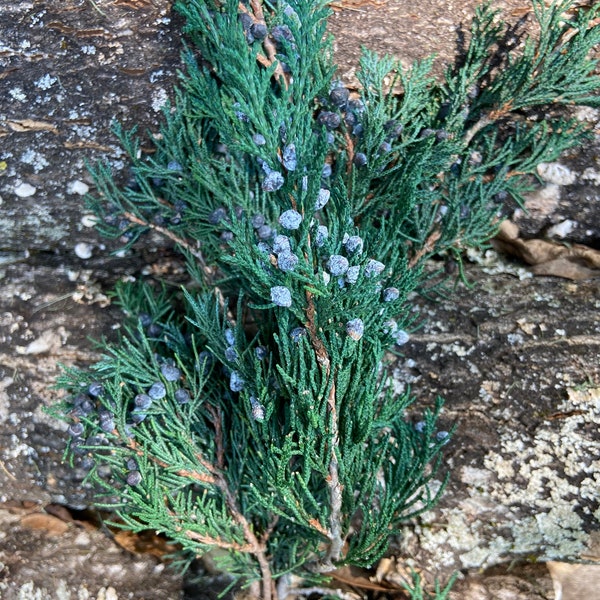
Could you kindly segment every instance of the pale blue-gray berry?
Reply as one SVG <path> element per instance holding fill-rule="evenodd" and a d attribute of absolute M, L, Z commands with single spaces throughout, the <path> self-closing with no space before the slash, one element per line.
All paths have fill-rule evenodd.
<path fill-rule="evenodd" d="M 426 422 L 424 421 L 419 421 L 414 425 L 414 429 L 419 433 L 423 433 L 426 427 Z"/>
<path fill-rule="evenodd" d="M 235 332 L 234 330 L 230 328 L 226 328 L 224 332 L 224 336 L 227 343 L 227 344 L 231 346 L 235 345 L 236 340 L 235 337 Z"/>
<path fill-rule="evenodd" d="M 100 428 L 104 431 L 108 433 L 112 432 L 115 428 L 115 424 L 114 420 L 111 418 L 109 419 L 101 420 L 100 424 Z"/>
<path fill-rule="evenodd" d="M 357 282 L 360 272 L 360 267 L 356 265 L 348 268 L 348 271 L 347 271 L 345 276 L 348 283 L 353 284 Z"/>
<path fill-rule="evenodd" d="M 225 353 L 225 357 L 227 361 L 232 362 L 237 361 L 239 356 L 237 351 L 235 347 L 234 346 L 230 346 L 226 348 Z"/>
<path fill-rule="evenodd" d="M 208 221 L 211 225 L 216 225 L 227 217 L 227 210 L 223 207 L 219 207 L 209 214 Z"/>
<path fill-rule="evenodd" d="M 252 138 L 255 144 L 259 146 L 262 146 L 266 144 L 266 140 L 265 138 L 262 134 L 256 133 L 258 134 L 254 134 Z"/>
<path fill-rule="evenodd" d="M 166 390 L 165 385 L 161 382 L 157 382 L 152 385 L 148 391 L 148 395 L 154 400 L 158 400 L 164 398 L 166 395 Z"/>
<path fill-rule="evenodd" d="M 346 331 L 349 336 L 353 339 L 357 341 L 361 339 L 364 333 L 364 323 L 360 318 L 356 318 L 351 320 L 346 323 Z"/>
<path fill-rule="evenodd" d="M 333 255 L 328 258 L 327 264 L 327 268 L 330 274 L 335 276 L 339 276 L 343 275 L 347 272 L 349 267 L 349 263 L 347 259 L 343 256 L 339 255 Z"/>
<path fill-rule="evenodd" d="M 261 225 L 257 230 L 257 232 L 259 239 L 264 240 L 270 239 L 273 235 L 273 231 L 271 227 L 267 225 Z"/>
<path fill-rule="evenodd" d="M 276 171 L 272 171 L 265 176 L 262 185 L 262 189 L 267 192 L 273 192 L 278 190 L 284 185 L 285 181 L 283 176 L 280 172 Z"/>
<path fill-rule="evenodd" d="M 258 250 L 262 253 L 266 254 L 270 254 L 271 250 L 270 246 L 265 242 L 261 241 L 257 245 Z"/>
<path fill-rule="evenodd" d="M 289 209 L 281 214 L 279 218 L 279 222 L 282 227 L 288 230 L 295 230 L 299 228 L 301 223 L 303 219 L 302 215 L 297 211 L 293 209 Z"/>
<path fill-rule="evenodd" d="M 296 327 L 290 331 L 290 336 L 293 341 L 297 343 L 299 343 L 303 337 L 307 335 L 307 330 L 303 327 Z"/>
<path fill-rule="evenodd" d="M 258 360 L 264 360 L 268 355 L 268 351 L 266 347 L 264 346 L 257 346 L 254 350 L 255 355 Z"/>
<path fill-rule="evenodd" d="M 388 287 L 383 290 L 383 301 L 386 302 L 392 302 L 398 299 L 400 295 L 400 293 L 398 289 L 394 287 Z"/>
<path fill-rule="evenodd" d="M 346 250 L 349 254 L 360 254 L 363 249 L 363 241 L 361 237 L 356 235 L 348 237 L 346 241 L 344 242 L 344 246 Z"/>
<path fill-rule="evenodd" d="M 287 287 L 283 286 L 273 286 L 270 290 L 271 301 L 278 306 L 283 307 L 290 307 L 292 304 L 291 292 Z"/>
<path fill-rule="evenodd" d="M 273 253 L 277 254 L 291 251 L 290 242 L 289 238 L 284 235 L 276 235 L 273 240 L 272 247 L 273 245 Z"/>
<path fill-rule="evenodd" d="M 297 256 L 290 252 L 281 252 L 278 256 L 277 261 L 277 265 L 279 269 L 285 272 L 290 272 L 294 270 L 298 264 L 299 260 Z"/>
<path fill-rule="evenodd" d="M 126 480 L 128 484 L 129 485 L 133 487 L 134 487 L 140 484 L 142 480 L 142 476 L 140 472 L 137 470 L 133 470 L 128 473 L 127 476 Z"/>
<path fill-rule="evenodd" d="M 93 397 L 97 397 L 103 394 L 104 393 L 104 389 L 103 385 L 99 382 L 93 382 L 91 383 L 90 383 L 87 390 L 89 395 Z"/>
<path fill-rule="evenodd" d="M 405 331 L 403 330 L 399 330 L 395 332 L 394 331 L 393 336 L 394 340 L 397 345 L 403 345 L 407 343 L 410 338 L 409 334 Z"/>
<path fill-rule="evenodd" d="M 444 444 L 448 443 L 450 441 L 449 436 L 449 432 L 447 431 L 438 431 L 435 436 L 437 441 L 441 442 Z"/>
<path fill-rule="evenodd" d="M 160 369 L 163 376 L 167 381 L 177 381 L 181 376 L 181 371 L 175 366 L 166 362 L 165 364 L 161 365 Z"/>
<path fill-rule="evenodd" d="M 285 168 L 289 171 L 294 171 L 297 166 L 296 149 L 294 144 L 290 143 L 284 147 L 282 155 L 282 163 Z"/>
<path fill-rule="evenodd" d="M 84 426 L 81 422 L 77 422 L 71 424 L 68 429 L 68 433 L 73 437 L 78 437 L 82 435 L 84 431 Z"/>
<path fill-rule="evenodd" d="M 315 243 L 316 243 L 317 247 L 322 247 L 325 243 L 325 242 L 328 237 L 328 229 L 325 225 L 322 225 L 318 226 L 317 231 Z"/>
<path fill-rule="evenodd" d="M 176 401 L 180 404 L 185 404 L 189 403 L 191 398 L 190 394 L 187 389 L 182 388 L 178 388 L 174 393 L 174 397 Z"/>
<path fill-rule="evenodd" d="M 255 214 L 251 219 L 251 223 L 254 229 L 257 229 L 265 224 L 266 221 L 264 215 L 260 214 Z"/>
<path fill-rule="evenodd" d="M 314 211 L 322 209 L 326 205 L 330 198 L 330 190 L 324 188 L 320 188 L 317 199 L 315 203 Z"/>
<path fill-rule="evenodd" d="M 252 418 L 255 420 L 260 422 L 264 420 L 265 416 L 265 407 L 257 400 L 255 396 L 250 396 L 251 410 Z"/>
<path fill-rule="evenodd" d="M 146 394 L 139 394 L 134 397 L 134 404 L 136 408 L 143 409 L 148 409 L 151 405 L 153 401 L 151 397 Z"/>
<path fill-rule="evenodd" d="M 325 179 L 331 177 L 332 173 L 332 168 L 330 164 L 329 163 L 325 163 L 322 170 L 321 177 Z"/>
<path fill-rule="evenodd" d="M 365 275 L 368 277 L 373 277 L 382 273 L 385 268 L 385 265 L 379 261 L 371 259 L 367 263 L 365 269 Z"/>
<path fill-rule="evenodd" d="M 229 386 L 232 392 L 239 392 L 243 390 L 245 383 L 245 381 L 242 376 L 238 371 L 232 371 L 230 375 L 230 381 Z"/>
<path fill-rule="evenodd" d="M 147 416 L 146 412 L 141 410 L 135 409 L 131 414 L 131 419 L 132 423 L 137 425 L 145 420 Z"/>
<path fill-rule="evenodd" d="M 368 160 L 366 154 L 365 154 L 361 152 L 357 152 L 354 157 L 353 160 L 354 165 L 358 167 L 362 167 L 366 165 L 367 165 Z M 357 130 L 359 126 L 357 125 L 354 129 L 353 134 L 359 136 L 357 135 L 361 135 L 357 132 Z"/>
<path fill-rule="evenodd" d="M 179 172 L 183 171 L 183 169 L 182 165 L 178 162 L 174 160 L 170 161 L 167 165 L 167 169 L 173 171 Z"/>

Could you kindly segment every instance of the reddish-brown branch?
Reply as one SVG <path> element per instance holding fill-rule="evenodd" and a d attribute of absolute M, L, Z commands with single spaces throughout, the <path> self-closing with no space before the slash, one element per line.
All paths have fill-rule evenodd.
<path fill-rule="evenodd" d="M 330 433 L 331 437 L 331 453 L 326 482 L 329 489 L 330 503 L 330 527 L 328 531 L 323 532 L 330 540 L 329 548 L 326 556 L 319 567 L 319 571 L 326 572 L 335 569 L 334 563 L 339 560 L 343 546 L 343 541 L 341 527 L 342 487 L 339 478 L 339 466 L 337 458 L 337 448 L 339 444 L 338 419 L 336 401 L 336 390 L 335 381 L 331 373 L 331 362 L 324 344 L 318 335 L 316 324 L 316 311 L 312 292 L 306 291 L 307 305 L 306 311 L 307 319 L 305 325 L 318 361 L 324 368 L 326 379 L 331 379 L 328 403 L 331 427 Z"/>
<path fill-rule="evenodd" d="M 276 57 L 276 49 L 268 34 L 263 40 L 262 44 L 267 56 L 257 54 L 256 60 L 265 67 L 269 67 L 275 63 L 275 76 L 283 85 L 286 90 L 289 84 L 287 76 L 284 72 L 280 62 Z M 260 0 L 251 0 L 250 4 L 252 11 L 251 13 L 241 1 L 238 6 L 240 12 L 248 14 L 252 17 L 255 23 L 260 23 L 266 25 L 262 4 Z"/>

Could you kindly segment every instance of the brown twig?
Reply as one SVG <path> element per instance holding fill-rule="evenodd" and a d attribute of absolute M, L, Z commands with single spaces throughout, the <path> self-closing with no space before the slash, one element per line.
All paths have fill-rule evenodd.
<path fill-rule="evenodd" d="M 334 562 L 339 560 L 343 546 L 341 526 L 342 488 L 339 478 L 339 466 L 336 453 L 339 441 L 336 400 L 336 389 L 335 382 L 332 378 L 328 399 L 328 405 L 331 422 L 331 454 L 326 482 L 329 489 L 330 503 L 330 527 L 326 534 L 330 541 L 329 549 L 319 568 L 324 573 L 335 569 Z M 310 337 L 312 345 L 319 363 L 324 369 L 326 378 L 331 378 L 331 362 L 324 344 L 317 334 L 315 317 L 316 313 L 312 292 L 307 291 L 307 321 L 305 325 Z"/>
<path fill-rule="evenodd" d="M 268 34 L 263 40 L 262 44 L 267 56 L 257 54 L 256 60 L 265 67 L 269 67 L 276 62 L 275 73 L 276 78 L 280 80 L 287 91 L 289 83 L 280 62 L 276 57 L 276 49 Z M 262 4 L 261 0 L 251 0 L 250 4 L 252 11 L 251 13 L 241 1 L 238 6 L 240 11 L 251 16 L 255 23 L 260 23 L 266 25 Z"/>

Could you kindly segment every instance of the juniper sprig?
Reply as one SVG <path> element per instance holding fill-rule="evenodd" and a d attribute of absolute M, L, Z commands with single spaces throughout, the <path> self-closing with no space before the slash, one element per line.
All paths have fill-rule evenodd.
<path fill-rule="evenodd" d="M 129 247 L 151 230 L 167 236 L 186 258 L 190 280 L 186 290 L 154 289 L 143 283 L 121 285 L 115 292 L 127 318 L 121 342 L 105 345 L 105 358 L 87 369 L 65 369 L 58 385 L 69 394 L 54 412 L 70 422 L 68 456 L 73 463 L 84 461 L 102 502 L 118 513 L 122 526 L 135 531 L 150 528 L 164 533 L 188 555 L 199 556 L 212 550 L 221 568 L 265 600 L 283 597 L 289 572 L 313 581 L 342 565 L 371 566 L 403 523 L 435 504 L 444 487 L 443 450 L 452 433 L 437 430 L 441 399 L 414 425 L 406 413 L 411 391 L 396 395 L 385 368 L 385 353 L 407 344 L 415 318 L 410 293 L 425 291 L 429 285 L 424 266 L 432 255 L 459 256 L 466 247 L 484 245 L 496 229 L 503 202 L 521 198 L 537 165 L 584 141 L 589 133 L 574 117 L 542 122 L 526 119 L 528 109 L 598 103 L 599 79 L 588 53 L 600 40 L 600 7 L 575 9 L 570 1 L 531 3 L 540 31 L 519 49 L 510 47 L 506 27 L 488 4 L 476 10 L 469 44 L 439 82 L 430 75 L 432 58 L 403 68 L 398 60 L 365 51 L 360 62 L 359 90 L 351 90 L 335 79 L 331 38 L 326 34 L 327 2 L 311 0 L 178 0 L 176 7 L 186 19 L 185 70 L 152 153 L 143 153 L 135 133 L 114 129 L 130 159 L 134 181 L 118 186 L 107 163 L 93 168 L 97 192 L 88 200 L 99 218 L 99 230 Z"/>

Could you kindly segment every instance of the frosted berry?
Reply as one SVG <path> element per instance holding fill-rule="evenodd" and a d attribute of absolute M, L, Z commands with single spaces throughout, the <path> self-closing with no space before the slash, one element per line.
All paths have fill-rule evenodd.
<path fill-rule="evenodd" d="M 244 389 L 245 381 L 242 376 L 238 371 L 232 371 L 230 375 L 230 381 L 229 386 L 232 392 L 239 392 Z"/>
<path fill-rule="evenodd" d="M 286 25 L 276 25 L 272 30 L 271 34 L 273 38 L 277 43 L 281 44 L 284 40 L 288 42 L 293 42 L 294 38 L 291 29 Z"/>
<path fill-rule="evenodd" d="M 220 207 L 216 209 L 209 215 L 208 220 L 209 224 L 216 225 L 227 217 L 227 211 L 224 207 Z"/>
<path fill-rule="evenodd" d="M 291 292 L 287 287 L 281 286 L 275 286 L 270 289 L 271 301 L 278 306 L 283 307 L 290 307 L 292 304 Z"/>
<path fill-rule="evenodd" d="M 140 323 L 144 328 L 149 327 L 152 323 L 152 317 L 147 313 L 142 313 L 139 313 L 138 318 Z"/>
<path fill-rule="evenodd" d="M 179 172 L 183 171 L 183 169 L 182 165 L 178 162 L 173 160 L 174 161 L 170 161 L 167 165 L 167 169 L 173 171 Z"/>
<path fill-rule="evenodd" d="M 128 472 L 126 480 L 128 484 L 129 485 L 133 487 L 137 486 L 141 483 L 142 479 L 142 476 L 140 472 L 136 470 L 135 470 Z"/>
<path fill-rule="evenodd" d="M 178 388 L 174 393 L 174 397 L 176 401 L 180 404 L 186 404 L 190 402 L 191 398 L 189 393 L 187 389 L 182 388 Z"/>
<path fill-rule="evenodd" d="M 349 90 L 344 87 L 336 87 L 330 92 L 329 97 L 330 101 L 337 107 L 343 107 L 347 103 L 349 96 Z"/>
<path fill-rule="evenodd" d="M 68 429 L 68 433 L 73 437 L 78 437 L 83 434 L 84 430 L 84 426 L 81 422 L 77 422 L 71 424 Z"/>
<path fill-rule="evenodd" d="M 424 421 L 419 421 L 414 425 L 414 429 L 419 433 L 423 433 L 425 430 L 426 426 L 426 422 Z"/>
<path fill-rule="evenodd" d="M 229 242 L 233 240 L 234 236 L 233 232 L 229 231 L 223 231 L 220 236 L 220 239 L 224 242 Z"/>
<path fill-rule="evenodd" d="M 87 391 L 89 395 L 93 397 L 97 397 L 103 394 L 104 393 L 104 389 L 103 385 L 99 382 L 92 382 L 88 387 Z"/>
<path fill-rule="evenodd" d="M 176 366 L 166 363 L 161 366 L 160 370 L 163 377 L 168 381 L 177 381 L 181 376 L 181 372 Z"/>
<path fill-rule="evenodd" d="M 131 416 L 131 420 L 133 424 L 138 424 L 145 420 L 146 416 L 147 418 L 147 413 L 136 409 L 136 410 L 132 411 Z"/>
<path fill-rule="evenodd" d="M 100 427 L 103 431 L 108 433 L 112 432 L 115 428 L 115 423 L 114 421 L 111 417 L 110 419 L 106 419 L 101 421 L 100 423 Z"/>
<path fill-rule="evenodd" d="M 291 250 L 289 238 L 284 235 L 276 235 L 273 240 L 273 253 L 278 254 L 292 251 Z"/>
<path fill-rule="evenodd" d="M 346 250 L 349 254 L 360 254 L 363 249 L 363 239 L 359 236 L 354 235 L 348 237 L 346 241 L 344 242 L 344 246 Z"/>
<path fill-rule="evenodd" d="M 265 38 L 268 32 L 268 30 L 265 24 L 256 22 L 250 28 L 250 32 L 256 40 L 261 40 Z"/>
<path fill-rule="evenodd" d="M 282 227 L 288 230 L 295 230 L 299 228 L 301 223 L 303 219 L 302 215 L 297 211 L 293 209 L 289 209 L 281 214 L 279 218 L 279 222 Z"/>
<path fill-rule="evenodd" d="M 349 336 L 353 339 L 357 341 L 361 339 L 363 335 L 364 331 L 364 323 L 360 318 L 356 318 L 351 320 L 346 323 L 346 331 Z"/>
<path fill-rule="evenodd" d="M 166 390 L 165 385 L 161 382 L 157 382 L 152 385 L 148 391 L 148 396 L 155 400 L 163 399 L 166 395 Z"/>
<path fill-rule="evenodd" d="M 348 268 L 348 271 L 347 271 L 345 276 L 348 283 L 353 284 L 357 282 L 360 272 L 360 267 L 356 265 L 357 266 L 352 266 Z"/>
<path fill-rule="evenodd" d="M 283 252 L 278 255 L 277 261 L 277 265 L 279 269 L 285 272 L 290 272 L 294 270 L 298 264 L 299 260 L 297 256 L 290 252 Z"/>
<path fill-rule="evenodd" d="M 392 302 L 398 299 L 400 295 L 400 293 L 398 289 L 394 287 L 389 287 L 383 290 L 383 301 L 386 302 Z"/>
<path fill-rule="evenodd" d="M 321 177 L 325 179 L 331 177 L 332 173 L 332 168 L 330 164 L 329 163 L 325 163 L 322 169 Z"/>
<path fill-rule="evenodd" d="M 147 394 L 139 394 L 134 397 L 134 404 L 136 408 L 143 409 L 149 409 L 153 401 Z"/>
<path fill-rule="evenodd" d="M 234 330 L 230 328 L 226 328 L 224 332 L 224 336 L 226 341 L 228 345 L 232 346 L 235 345 L 236 340 L 235 338 L 235 334 Z"/>
<path fill-rule="evenodd" d="M 273 231 L 271 227 L 267 225 L 261 225 L 257 230 L 257 232 L 259 239 L 263 240 L 270 239 L 273 235 Z"/>
<path fill-rule="evenodd" d="M 347 272 L 349 267 L 349 263 L 347 259 L 343 256 L 339 255 L 331 255 L 327 263 L 327 268 L 330 274 L 335 276 L 339 276 L 343 275 Z"/>
<path fill-rule="evenodd" d="M 385 268 L 385 265 L 379 261 L 371 259 L 367 263 L 365 269 L 365 275 L 368 277 L 373 277 L 378 275 L 382 273 Z"/>
<path fill-rule="evenodd" d="M 239 356 L 237 351 L 235 347 L 234 346 L 230 346 L 226 348 L 225 352 L 225 356 L 226 360 L 230 362 L 234 362 L 238 360 Z"/>
<path fill-rule="evenodd" d="M 132 471 L 134 470 L 138 470 L 138 465 L 137 461 L 133 458 L 129 458 L 126 462 L 126 466 L 128 470 Z"/>
<path fill-rule="evenodd" d="M 271 192 L 279 190 L 283 186 L 285 181 L 283 176 L 280 172 L 276 171 L 272 171 L 267 174 L 263 181 L 262 185 L 262 189 L 267 192 Z"/>
<path fill-rule="evenodd" d="M 303 337 L 307 335 L 307 330 L 303 327 L 296 327 L 290 331 L 290 336 L 293 341 L 297 343 L 299 343 Z"/>
<path fill-rule="evenodd" d="M 441 442 L 444 444 L 446 444 L 450 441 L 449 436 L 449 432 L 447 431 L 438 431 L 435 436 L 437 441 Z"/>
<path fill-rule="evenodd" d="M 296 149 L 294 144 L 292 143 L 285 146 L 283 150 L 282 157 L 282 163 L 285 168 L 289 171 L 293 171 L 296 169 L 297 165 Z"/>
<path fill-rule="evenodd" d="M 268 355 L 268 351 L 266 347 L 264 346 L 257 346 L 254 350 L 255 355 L 258 360 L 264 360 Z"/>
<path fill-rule="evenodd" d="M 399 330 L 395 332 L 394 331 L 393 336 L 394 340 L 397 345 L 403 345 L 407 343 L 410 338 L 409 334 L 405 331 L 403 330 Z"/>
<path fill-rule="evenodd" d="M 391 144 L 388 142 L 383 142 L 379 147 L 379 154 L 387 154 L 391 152 L 392 148 Z"/>
<path fill-rule="evenodd" d="M 358 167 L 362 167 L 366 165 L 367 165 L 368 161 L 366 154 L 365 154 L 361 152 L 357 152 L 354 156 L 353 160 L 353 164 Z M 355 135 L 359 135 L 357 134 L 355 133 Z"/>
<path fill-rule="evenodd" d="M 252 138 L 254 142 L 257 146 L 262 146 L 266 144 L 266 140 L 264 136 L 261 134 L 256 133 L 252 137 Z"/>
<path fill-rule="evenodd" d="M 325 126 L 329 130 L 334 130 L 339 127 L 341 122 L 341 118 L 339 114 L 333 112 L 327 111 L 321 111 L 318 116 L 317 119 L 320 124 Z"/>
<path fill-rule="evenodd" d="M 265 217 L 261 214 L 257 214 L 252 217 L 251 222 L 252 225 L 254 229 L 257 229 L 264 225 L 265 225 Z"/>
<path fill-rule="evenodd" d="M 318 247 L 322 247 L 325 243 L 325 242 L 328 237 L 328 228 L 323 225 L 319 225 L 317 231 L 316 238 L 315 242 L 317 246 Z"/>
<path fill-rule="evenodd" d="M 250 396 L 250 400 L 252 412 L 251 413 L 253 419 L 260 422 L 264 420 L 265 416 L 265 408 L 254 396 Z"/>
<path fill-rule="evenodd" d="M 330 198 L 330 190 L 321 187 L 318 194 L 314 209 L 316 211 L 322 209 L 326 205 Z"/>

